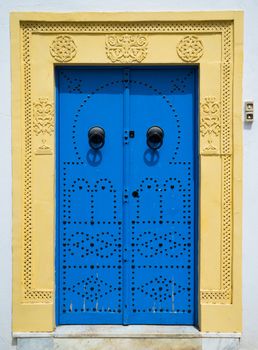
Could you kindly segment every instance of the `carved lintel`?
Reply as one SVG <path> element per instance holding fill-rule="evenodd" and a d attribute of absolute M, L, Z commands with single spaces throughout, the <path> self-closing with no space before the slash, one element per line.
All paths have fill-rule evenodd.
<path fill-rule="evenodd" d="M 146 35 L 138 34 L 115 34 L 106 36 L 106 54 L 109 59 L 113 62 L 128 63 L 137 63 L 141 62 L 145 59 L 147 55 L 148 43 Z"/>

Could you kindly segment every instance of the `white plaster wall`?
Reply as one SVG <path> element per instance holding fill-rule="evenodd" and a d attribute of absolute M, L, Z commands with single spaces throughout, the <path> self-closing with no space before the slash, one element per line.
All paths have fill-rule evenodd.
<path fill-rule="evenodd" d="M 258 224 L 257 220 L 258 214 L 258 18 L 258 0 L 126 0 L 16 0 L 0 0 L 0 350 L 16 349 L 11 337 L 11 236 L 12 232 L 11 167 L 11 88 L 9 13 L 13 11 L 57 11 L 61 12 L 106 11 L 189 11 L 212 10 L 245 10 L 245 35 L 243 96 L 245 100 L 251 99 L 255 101 L 256 111 L 255 115 L 257 119 L 251 128 L 243 125 L 244 135 L 244 182 L 243 221 L 243 325 L 242 350 L 258 350 Z"/>

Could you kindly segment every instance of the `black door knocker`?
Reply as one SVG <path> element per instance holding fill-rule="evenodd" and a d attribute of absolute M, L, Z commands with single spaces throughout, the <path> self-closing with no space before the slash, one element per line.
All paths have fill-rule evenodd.
<path fill-rule="evenodd" d="M 146 134 L 147 140 L 147 144 L 151 149 L 156 150 L 160 148 L 163 145 L 164 133 L 163 129 L 157 126 L 153 126 L 148 129 Z"/>
<path fill-rule="evenodd" d="M 105 143 L 105 132 L 103 128 L 96 126 L 95 127 L 91 127 L 88 132 L 88 140 L 89 144 L 92 149 L 97 150 L 101 149 L 104 145 Z"/>

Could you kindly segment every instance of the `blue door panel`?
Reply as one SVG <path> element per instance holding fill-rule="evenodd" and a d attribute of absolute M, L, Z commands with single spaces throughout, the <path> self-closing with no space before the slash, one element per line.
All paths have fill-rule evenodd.
<path fill-rule="evenodd" d="M 111 75 L 110 70 L 87 70 L 59 69 L 58 74 L 58 121 L 59 136 L 57 143 L 59 154 L 58 164 L 59 170 L 58 196 L 59 258 L 59 284 L 58 311 L 60 324 L 111 323 L 122 323 L 122 200 L 123 178 L 122 168 L 123 156 L 122 138 L 123 134 L 123 90 L 121 85 L 122 70 L 114 70 Z M 97 152 L 93 151 L 88 144 L 88 129 L 96 125 L 100 125 L 105 129 L 106 135 L 105 147 Z"/>
<path fill-rule="evenodd" d="M 131 197 L 129 203 L 125 204 L 126 215 L 130 217 L 131 225 L 126 228 L 125 234 L 128 238 L 127 243 L 130 253 L 130 258 L 125 264 L 125 269 L 128 276 L 128 306 L 125 318 L 127 323 L 164 324 L 194 324 L 194 318 L 194 238 L 195 225 L 194 218 L 194 169 L 195 143 L 193 127 L 195 112 L 195 98 L 194 94 L 195 80 L 194 68 L 167 70 L 150 69 L 149 70 L 130 70 L 130 100 L 129 111 L 130 127 L 135 133 L 135 139 L 130 143 L 129 168 L 127 174 L 128 193 L 138 193 L 137 197 Z M 146 130 L 153 125 L 161 127 L 164 131 L 164 141 L 162 147 L 154 153 L 146 144 Z M 180 78 L 184 81 L 180 91 L 172 92 L 173 81 Z"/>
<path fill-rule="evenodd" d="M 197 142 L 196 138 L 197 116 L 196 110 L 197 98 L 197 70 L 192 67 L 156 68 L 64 68 L 57 69 L 57 167 L 58 171 L 57 188 L 57 323 L 62 324 L 194 324 L 196 317 L 196 258 L 197 202 L 196 198 L 197 158 Z M 158 126 L 164 130 L 163 146 L 154 152 L 146 143 L 146 131 L 153 126 Z M 90 148 L 88 141 L 88 130 L 95 125 L 105 129 L 105 146 L 97 151 Z"/>

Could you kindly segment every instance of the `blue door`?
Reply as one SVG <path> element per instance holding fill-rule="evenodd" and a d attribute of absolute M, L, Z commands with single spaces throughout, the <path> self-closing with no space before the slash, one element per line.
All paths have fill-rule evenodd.
<path fill-rule="evenodd" d="M 63 67 L 57 69 L 57 241 L 56 267 L 57 324 L 194 324 L 196 317 L 196 294 L 197 276 L 196 272 L 197 190 L 197 142 L 196 138 L 197 120 L 197 70 L 193 67 L 160 68 L 156 67 L 100 68 L 73 68 Z"/>

